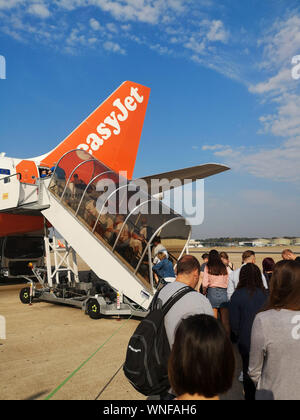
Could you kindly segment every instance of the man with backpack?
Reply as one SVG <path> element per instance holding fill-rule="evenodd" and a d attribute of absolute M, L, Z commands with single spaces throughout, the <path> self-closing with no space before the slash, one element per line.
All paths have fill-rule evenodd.
<path fill-rule="evenodd" d="M 200 274 L 200 265 L 197 259 L 193 256 L 189 255 L 184 255 L 177 263 L 177 276 L 175 281 L 167 284 L 155 295 L 150 313 L 139 325 L 129 342 L 124 368 L 124 372 L 131 383 L 137 390 L 147 396 L 159 394 L 161 399 L 170 399 L 174 398 L 169 390 L 167 371 L 168 358 L 172 347 L 177 326 L 182 319 L 195 314 L 205 314 L 213 316 L 214 314 L 210 303 L 206 297 L 194 290 L 198 283 Z M 153 324 L 153 330 L 150 329 Z"/>
<path fill-rule="evenodd" d="M 205 296 L 193 290 L 192 292 L 185 295 L 177 302 L 173 306 L 168 312 L 165 317 L 165 327 L 170 346 L 172 348 L 176 328 L 182 318 L 185 318 L 191 315 L 204 313 L 205 314 L 213 316 L 213 311 L 209 301 Z M 197 259 L 191 255 L 185 255 L 177 262 L 177 276 L 175 281 L 161 289 L 158 295 L 158 299 L 161 299 L 163 306 L 173 294 L 186 286 L 195 289 L 199 281 L 200 269 L 200 265 Z"/>

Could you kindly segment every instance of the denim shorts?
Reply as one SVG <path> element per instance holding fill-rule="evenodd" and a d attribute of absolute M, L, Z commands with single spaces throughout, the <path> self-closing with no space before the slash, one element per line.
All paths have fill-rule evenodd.
<path fill-rule="evenodd" d="M 215 309 L 228 307 L 227 288 L 213 288 L 209 287 L 207 293 L 207 297 L 211 304 L 214 309 L 215 307 Z"/>

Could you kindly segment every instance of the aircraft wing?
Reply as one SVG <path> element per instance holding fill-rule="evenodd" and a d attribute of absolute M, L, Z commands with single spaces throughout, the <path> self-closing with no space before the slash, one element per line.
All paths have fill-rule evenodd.
<path fill-rule="evenodd" d="M 219 164 L 204 164 L 201 165 L 172 171 L 139 178 L 140 179 L 145 180 L 149 189 L 151 186 L 151 180 L 155 179 L 160 180 L 159 185 L 159 192 L 163 192 L 174 188 L 174 186 L 170 186 L 170 182 L 176 179 L 181 181 L 182 185 L 186 185 L 199 179 L 203 179 L 216 174 L 229 170 L 230 168 L 227 166 Z M 132 182 L 135 183 L 134 179 Z M 185 184 L 183 183 L 185 179 Z"/>

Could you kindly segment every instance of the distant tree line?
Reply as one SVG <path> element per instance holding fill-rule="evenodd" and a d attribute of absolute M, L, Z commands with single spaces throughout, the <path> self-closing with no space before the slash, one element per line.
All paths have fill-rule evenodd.
<path fill-rule="evenodd" d="M 251 242 L 258 239 L 257 237 L 250 237 L 252 238 L 246 237 L 220 237 L 218 238 L 194 239 L 200 242 L 204 245 L 207 244 L 217 244 L 232 243 L 247 242 Z M 295 239 L 296 237 L 285 236 L 282 238 L 291 239 Z M 273 237 L 271 238 L 267 238 L 270 239 L 275 239 L 279 237 Z"/>

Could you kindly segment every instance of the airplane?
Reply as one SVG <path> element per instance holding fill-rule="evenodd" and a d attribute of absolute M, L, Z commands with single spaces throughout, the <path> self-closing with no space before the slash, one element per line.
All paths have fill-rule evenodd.
<path fill-rule="evenodd" d="M 47 227 L 52 226 L 61 233 L 65 232 L 65 238 L 82 258 L 93 265 L 93 261 L 86 250 L 91 240 L 88 236 L 85 249 L 76 239 L 80 234 L 84 239 L 86 229 L 81 231 L 83 220 L 76 224 L 73 223 L 74 215 L 70 218 L 57 202 L 68 204 L 65 199 L 71 183 L 72 176 L 87 162 L 93 162 L 93 178 L 101 177 L 95 172 L 95 168 L 104 167 L 111 173 L 121 173 L 129 184 L 132 179 L 137 153 L 151 89 L 135 82 L 127 81 L 120 86 L 68 136 L 52 150 L 41 156 L 28 159 L 8 158 L 4 153 L 0 154 L 0 238 L 18 235 L 22 238 L 45 230 L 45 222 Z M 160 186 L 161 193 L 169 189 L 170 181 L 175 178 L 183 181 L 187 179 L 191 182 L 228 170 L 228 166 L 217 164 L 207 164 L 143 177 L 145 184 L 150 186 L 152 179 L 162 179 Z M 146 283 L 136 268 L 134 274 L 139 285 L 138 292 L 134 291 L 135 285 L 134 280 L 127 292 L 123 286 L 124 293 L 134 302 L 141 304 L 140 295 L 151 297 L 154 292 L 152 274 L 147 277 L 146 291 L 142 293 Z M 58 177 L 61 167 L 68 176 L 58 198 L 53 186 Z M 117 248 L 117 241 L 111 247 L 106 244 L 106 250 L 102 256 L 108 260 Z M 128 265 L 123 256 L 118 255 L 119 262 L 128 272 Z M 79 220 L 79 208 L 83 198 L 82 196 L 76 211 L 71 206 L 68 210 L 73 212 Z M 86 181 L 84 193 L 87 194 L 88 186 L 93 182 L 91 173 Z M 120 290 L 120 284 L 112 279 L 108 281 L 116 290 Z M 42 171 L 51 173 L 51 177 L 42 177 Z M 91 233 L 97 232 L 97 220 Z M 100 274 L 110 274 L 101 267 Z M 141 268 L 143 264 L 140 260 L 137 265 Z M 156 229 L 156 233 L 160 233 L 162 228 Z M 52 274 L 48 266 L 48 276 Z M 125 222 L 130 221 L 128 214 Z M 149 305 L 150 299 L 144 307 Z M 53 195 L 49 194 L 52 188 Z M 100 238 L 102 244 L 104 238 Z"/>
<path fill-rule="evenodd" d="M 7 176 L 20 178 L 20 183 L 34 185 L 39 177 L 42 170 L 52 168 L 65 153 L 73 149 L 83 149 L 117 172 L 126 171 L 130 180 L 132 176 L 146 110 L 150 93 L 150 89 L 135 83 L 125 82 L 114 92 L 66 138 L 51 151 L 41 156 L 25 159 L 8 158 L 4 154 L 0 155 L 0 177 L 3 177 L 7 187 L 9 179 Z M 43 217 L 23 210 L 21 215 L 12 210 L 0 214 L 0 236 L 36 231 L 43 228 Z M 0 209 L 16 209 L 16 198 L 4 189 L 1 196 Z"/>

